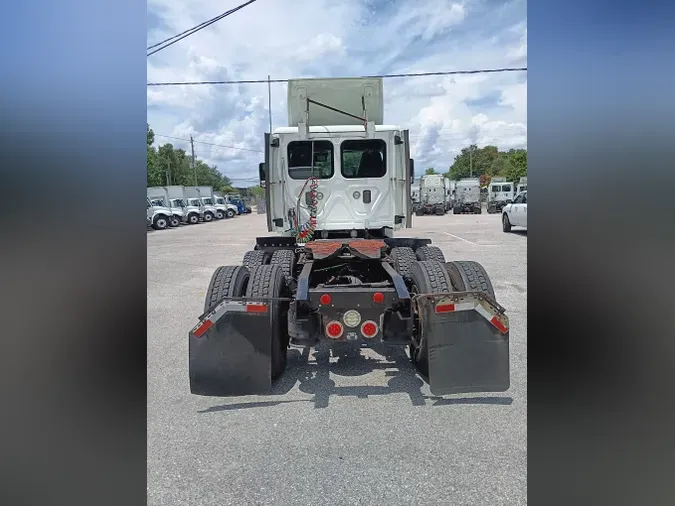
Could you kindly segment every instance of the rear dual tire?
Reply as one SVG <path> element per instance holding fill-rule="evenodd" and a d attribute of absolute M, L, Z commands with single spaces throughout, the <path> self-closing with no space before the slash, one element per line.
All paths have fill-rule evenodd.
<path fill-rule="evenodd" d="M 279 265 L 260 265 L 249 269 L 244 266 L 222 266 L 217 268 L 213 275 L 207 291 L 204 307 L 205 314 L 226 298 L 233 298 L 244 297 L 254 299 L 259 299 L 269 305 L 269 317 L 272 324 L 271 345 L 272 379 L 278 378 L 283 372 L 286 366 L 288 341 L 287 321 L 288 303 L 277 299 L 290 297 L 283 270 Z"/>
<path fill-rule="evenodd" d="M 421 260 L 410 265 L 408 282 L 411 295 L 422 294 L 435 294 L 474 291 L 483 292 L 496 302 L 495 294 L 490 278 L 482 265 L 474 261 L 459 261 L 443 263 L 436 260 Z M 410 357 L 420 374 L 428 379 L 429 375 L 429 356 L 428 343 L 424 335 L 424 329 L 417 313 L 414 316 L 413 342 L 410 346 Z"/>
<path fill-rule="evenodd" d="M 272 380 L 277 379 L 285 370 L 287 359 L 287 350 L 289 341 L 288 328 L 288 302 L 278 300 L 278 299 L 290 296 L 282 266 L 269 264 L 257 266 L 250 270 L 250 278 L 246 290 L 246 297 L 251 299 L 260 298 L 269 305 L 272 328 L 271 342 Z"/>
<path fill-rule="evenodd" d="M 453 292 L 452 283 L 444 264 L 435 260 L 424 260 L 413 263 L 410 269 L 410 287 L 411 295 L 424 294 L 447 293 Z M 411 360 L 421 375 L 428 378 L 429 374 L 429 359 L 428 344 L 425 338 L 421 319 L 419 318 L 419 314 L 414 314 L 414 321 L 413 335 L 414 341 L 409 348 Z"/>

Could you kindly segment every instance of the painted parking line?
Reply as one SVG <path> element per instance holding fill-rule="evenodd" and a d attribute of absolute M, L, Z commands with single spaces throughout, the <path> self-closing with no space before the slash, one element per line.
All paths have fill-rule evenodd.
<path fill-rule="evenodd" d="M 455 238 L 468 243 L 474 245 L 478 246 L 478 244 L 455 235 L 447 232 L 442 232 L 447 235 Z"/>

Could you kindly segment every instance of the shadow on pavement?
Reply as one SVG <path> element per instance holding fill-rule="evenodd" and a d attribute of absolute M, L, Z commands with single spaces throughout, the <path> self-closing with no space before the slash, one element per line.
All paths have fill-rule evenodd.
<path fill-rule="evenodd" d="M 404 348 L 397 346 L 389 346 L 378 343 L 371 347 L 381 358 L 365 357 L 359 348 L 348 343 L 336 343 L 332 345 L 321 343 L 313 350 L 306 348 L 302 350 L 292 349 L 288 350 L 288 359 L 286 371 L 274 384 L 270 394 L 261 397 L 283 396 L 289 393 L 298 382 L 299 391 L 313 396 L 313 399 L 281 400 L 267 400 L 219 405 L 200 411 L 203 413 L 275 406 L 283 404 L 313 402 L 315 410 L 328 407 L 331 396 L 344 396 L 366 399 L 370 396 L 387 395 L 395 393 L 403 393 L 408 395 L 413 406 L 426 406 L 428 401 L 433 401 L 432 406 L 462 405 L 511 405 L 514 399 L 508 397 L 479 397 L 449 398 L 424 395 L 421 389 L 425 382 L 419 377 Z M 390 377 L 386 386 L 337 386 L 330 378 L 330 374 L 353 377 L 366 375 L 377 370 L 384 370 L 384 375 Z M 309 361 L 310 353 L 315 358 L 314 362 Z M 331 356 L 338 359 L 334 362 L 330 361 Z"/>

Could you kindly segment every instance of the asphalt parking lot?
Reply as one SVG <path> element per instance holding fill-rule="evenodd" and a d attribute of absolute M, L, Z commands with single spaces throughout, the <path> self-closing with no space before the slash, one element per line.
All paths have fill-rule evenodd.
<path fill-rule="evenodd" d="M 148 451 L 147 458 L 148 504 L 155 505 L 363 505 L 495 505 L 526 504 L 527 432 L 527 318 L 527 234 L 522 232 L 502 233 L 499 215 L 414 216 L 414 228 L 400 234 L 428 237 L 443 250 L 447 260 L 477 260 L 489 272 L 499 301 L 510 317 L 511 389 L 504 393 L 434 397 L 416 374 L 403 348 L 363 350 L 360 356 L 332 358 L 323 348 L 302 356 L 296 349 L 289 350 L 288 370 L 271 395 L 233 398 L 209 398 L 190 395 L 188 381 L 188 333 L 202 312 L 205 292 L 214 269 L 221 265 L 239 265 L 245 252 L 253 247 L 255 236 L 267 234 L 265 215 L 250 214 L 223 221 L 148 232 Z"/>

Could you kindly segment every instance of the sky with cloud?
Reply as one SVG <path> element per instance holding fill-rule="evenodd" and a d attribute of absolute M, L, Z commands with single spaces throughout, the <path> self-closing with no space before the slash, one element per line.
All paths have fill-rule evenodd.
<path fill-rule="evenodd" d="M 279 79 L 306 77 L 340 77 L 527 66 L 526 1 L 464 0 L 417 0 L 259 0 L 148 58 L 148 82 L 220 80 Z M 459 151 L 471 143 L 497 145 L 503 150 L 526 147 L 527 135 L 526 102 L 527 72 L 514 73 L 384 79 L 385 123 L 410 128 L 411 150 L 417 167 L 446 171 Z M 156 143 L 189 149 L 189 142 L 164 137 L 195 138 L 195 155 L 217 168 L 241 187 L 257 183 L 257 167 L 262 158 L 263 135 L 269 128 L 267 84 L 148 87 L 148 122 L 157 135 Z M 230 0 L 217 4 L 204 0 L 148 0 L 148 45 L 153 44 L 240 5 L 244 0 Z M 272 127 L 286 126 L 286 83 L 272 83 Z"/>

